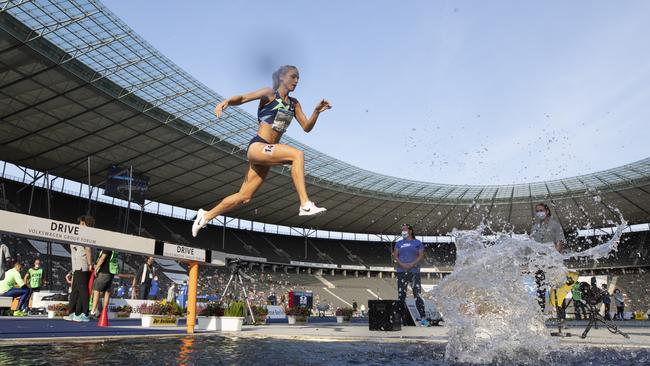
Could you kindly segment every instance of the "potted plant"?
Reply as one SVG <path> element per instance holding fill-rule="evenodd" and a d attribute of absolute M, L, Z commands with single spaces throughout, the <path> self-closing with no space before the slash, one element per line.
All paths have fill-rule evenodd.
<path fill-rule="evenodd" d="M 353 313 L 353 309 L 348 307 L 343 307 L 345 308 L 337 308 L 335 315 L 336 315 L 337 319 L 337 323 L 342 323 L 345 321 L 350 321 L 351 318 Z"/>
<path fill-rule="evenodd" d="M 63 317 L 67 315 L 68 313 L 68 305 L 63 303 L 59 303 L 55 304 L 52 304 L 47 307 L 48 318 L 54 318 Z"/>
<path fill-rule="evenodd" d="M 224 310 L 221 304 L 217 302 L 209 302 L 204 308 L 200 310 L 198 318 L 198 322 L 197 326 L 199 330 L 217 331 L 221 329 L 221 319 L 220 317 L 224 316 Z"/>
<path fill-rule="evenodd" d="M 162 326 L 174 326 L 178 325 L 179 318 L 182 314 L 183 309 L 174 302 L 168 302 L 165 300 L 157 301 L 153 303 L 145 304 L 140 305 L 139 310 L 143 327 Z"/>
<path fill-rule="evenodd" d="M 295 306 L 288 308 L 285 312 L 288 319 L 288 323 L 292 325 L 295 324 L 304 324 L 307 320 L 308 317 L 311 313 L 311 309 L 304 307 Z"/>
<path fill-rule="evenodd" d="M 240 301 L 236 301 L 231 303 L 228 308 L 224 310 L 224 316 L 221 317 L 221 327 L 222 331 L 241 331 L 243 323 L 244 317 L 244 303 Z"/>
<path fill-rule="evenodd" d="M 122 318 L 130 318 L 132 313 L 133 309 L 132 307 L 128 305 L 123 305 L 125 306 L 117 306 L 109 307 L 108 312 L 109 319 Z"/>
<path fill-rule="evenodd" d="M 268 315 L 268 309 L 264 306 L 252 306 L 252 310 L 254 319 L 256 325 L 266 324 L 266 319 Z"/>

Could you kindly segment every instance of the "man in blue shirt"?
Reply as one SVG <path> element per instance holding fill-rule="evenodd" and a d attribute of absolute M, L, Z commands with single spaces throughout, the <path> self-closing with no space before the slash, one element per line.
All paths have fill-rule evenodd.
<path fill-rule="evenodd" d="M 410 283 L 413 290 L 413 294 L 416 300 L 416 306 L 421 318 L 424 318 L 425 314 L 424 302 L 420 296 L 421 290 L 420 263 L 424 258 L 424 247 L 420 240 L 416 240 L 412 225 L 407 224 L 402 224 L 402 239 L 396 243 L 393 251 L 393 255 L 397 264 L 396 268 L 397 274 L 398 297 L 401 303 L 405 303 L 407 288 Z"/>
<path fill-rule="evenodd" d="M 120 298 L 124 298 L 126 291 L 125 285 L 121 283 L 117 290 L 117 297 Z"/>
<path fill-rule="evenodd" d="M 182 286 L 180 287 L 178 296 L 177 297 L 177 302 L 180 306 L 180 307 L 184 308 L 186 307 L 188 292 L 188 288 L 187 281 L 184 281 Z"/>
<path fill-rule="evenodd" d="M 148 298 L 150 299 L 157 300 L 158 290 L 159 292 L 159 286 L 158 277 L 156 276 L 155 275 L 151 282 L 151 286 L 148 294 Z"/>

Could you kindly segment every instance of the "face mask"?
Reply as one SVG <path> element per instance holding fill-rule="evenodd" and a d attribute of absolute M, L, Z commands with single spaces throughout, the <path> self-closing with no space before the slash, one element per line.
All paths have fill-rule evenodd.
<path fill-rule="evenodd" d="M 408 231 L 402 231 L 401 235 L 403 239 L 407 239 L 408 237 Z"/>
<path fill-rule="evenodd" d="M 540 220 L 544 220 L 546 217 L 546 213 L 544 212 L 536 212 L 535 214 L 538 219 Z"/>

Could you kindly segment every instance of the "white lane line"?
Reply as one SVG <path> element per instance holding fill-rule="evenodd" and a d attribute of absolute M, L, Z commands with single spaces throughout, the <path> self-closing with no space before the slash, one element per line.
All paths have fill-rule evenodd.
<path fill-rule="evenodd" d="M 333 296 L 341 301 L 347 305 L 351 307 L 353 305 L 343 299 L 337 295 L 335 294 L 327 288 L 325 287 L 322 288 Z"/>
<path fill-rule="evenodd" d="M 368 292 L 374 297 L 380 300 L 382 300 L 379 296 L 369 289 L 366 289 L 367 291 Z"/>
<path fill-rule="evenodd" d="M 331 282 L 324 278 L 323 276 L 319 275 L 314 275 L 314 277 L 318 279 L 320 281 L 326 286 L 331 289 L 331 288 L 335 288 L 335 285 Z"/>

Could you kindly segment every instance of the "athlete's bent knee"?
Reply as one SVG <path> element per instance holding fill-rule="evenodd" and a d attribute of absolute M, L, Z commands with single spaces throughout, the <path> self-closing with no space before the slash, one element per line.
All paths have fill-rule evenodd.
<path fill-rule="evenodd" d="M 240 194 L 240 203 L 243 204 L 248 204 L 252 199 L 253 195 L 251 194 Z"/>
<path fill-rule="evenodd" d="M 293 157 L 294 161 L 301 162 L 299 161 L 304 161 L 304 152 L 301 150 L 296 150 Z"/>

